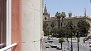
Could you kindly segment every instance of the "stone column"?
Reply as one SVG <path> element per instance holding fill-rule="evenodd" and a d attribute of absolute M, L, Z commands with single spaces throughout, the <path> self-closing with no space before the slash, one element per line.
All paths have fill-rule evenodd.
<path fill-rule="evenodd" d="M 40 51 L 40 41 L 42 30 L 42 24 L 41 26 L 42 22 L 42 7 L 41 3 L 42 5 L 41 1 L 43 0 L 22 0 L 22 51 Z"/>

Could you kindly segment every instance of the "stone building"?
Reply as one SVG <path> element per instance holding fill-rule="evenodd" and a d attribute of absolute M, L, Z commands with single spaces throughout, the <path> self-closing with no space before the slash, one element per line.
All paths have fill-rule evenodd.
<path fill-rule="evenodd" d="M 86 10 L 85 8 L 84 15 L 85 16 L 72 16 L 72 15 L 71 11 L 69 14 L 68 12 L 68 17 L 65 17 L 63 21 L 62 27 L 66 26 L 69 21 L 72 21 L 73 26 L 77 27 L 77 25 L 78 21 L 82 20 L 87 21 L 90 25 L 91 27 L 91 18 L 87 16 L 86 15 Z M 55 27 L 53 28 L 57 28 L 58 24 L 57 22 L 57 18 L 54 16 L 55 17 L 50 17 L 48 12 L 47 11 L 46 7 L 45 5 L 43 16 L 43 22 L 46 22 L 48 24 L 47 29 L 51 30 L 52 29 L 50 25 L 51 25 L 52 21 L 53 22 L 55 23 Z M 91 28 L 90 26 L 89 32 L 91 33 Z M 60 24 L 62 22 L 62 19 L 60 19 Z M 60 25 L 60 26 L 61 26 L 62 25 Z"/>

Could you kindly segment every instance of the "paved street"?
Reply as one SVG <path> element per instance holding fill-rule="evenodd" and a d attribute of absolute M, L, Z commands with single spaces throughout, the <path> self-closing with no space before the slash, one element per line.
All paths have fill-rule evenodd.
<path fill-rule="evenodd" d="M 44 37 L 42 44 L 43 42 L 42 47 L 43 50 L 41 51 L 61 51 L 63 50 L 58 50 L 55 48 L 51 48 L 51 45 L 56 45 L 57 47 L 61 47 L 60 43 L 58 42 L 58 38 L 55 38 L 54 36 L 53 41 L 54 42 L 50 43 L 48 41 L 46 36 L 45 39 Z M 91 47 L 89 47 L 89 41 L 91 41 L 91 40 L 89 40 L 85 43 L 84 44 L 82 40 L 84 39 L 82 38 L 80 38 L 79 47 L 80 48 L 79 51 L 89 51 L 89 50 Z M 64 37 L 65 41 L 63 44 L 63 49 L 64 51 L 64 47 L 66 51 L 71 51 L 66 48 L 68 48 L 68 44 L 66 40 L 66 37 L 65 39 Z M 77 51 L 78 47 L 77 49 L 77 40 L 73 40 L 73 51 Z M 69 40 L 69 48 L 71 44 L 70 43 L 70 37 Z M 50 48 L 45 48 L 48 47 Z"/>

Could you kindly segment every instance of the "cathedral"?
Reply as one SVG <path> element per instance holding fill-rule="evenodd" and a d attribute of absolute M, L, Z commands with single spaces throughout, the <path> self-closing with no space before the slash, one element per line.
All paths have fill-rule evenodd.
<path fill-rule="evenodd" d="M 72 15 L 71 11 L 69 14 L 68 12 L 68 17 L 65 17 L 63 21 L 62 27 L 66 26 L 69 21 L 72 21 L 73 26 L 77 27 L 77 23 L 81 20 L 87 21 L 90 25 L 90 28 L 88 32 L 89 32 L 90 35 L 91 33 L 91 18 L 86 15 L 86 10 L 85 8 L 84 15 L 85 16 L 72 16 Z M 44 9 L 43 16 L 43 22 L 46 22 L 48 24 L 47 29 L 49 29 L 50 32 L 52 28 L 51 26 L 50 26 L 53 21 L 55 23 L 55 27 L 53 28 L 57 28 L 58 26 L 57 19 L 54 15 L 54 17 L 50 17 L 50 15 L 47 11 L 46 4 Z M 60 24 L 62 21 L 62 17 L 60 20 Z"/>

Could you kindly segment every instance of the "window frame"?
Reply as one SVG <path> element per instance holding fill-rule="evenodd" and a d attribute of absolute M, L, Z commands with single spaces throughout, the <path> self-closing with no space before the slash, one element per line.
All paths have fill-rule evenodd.
<path fill-rule="evenodd" d="M 6 3 L 6 46 L 12 45 L 11 44 L 11 0 L 7 0 Z M 10 51 L 11 51 L 11 49 L 7 50 Z"/>

